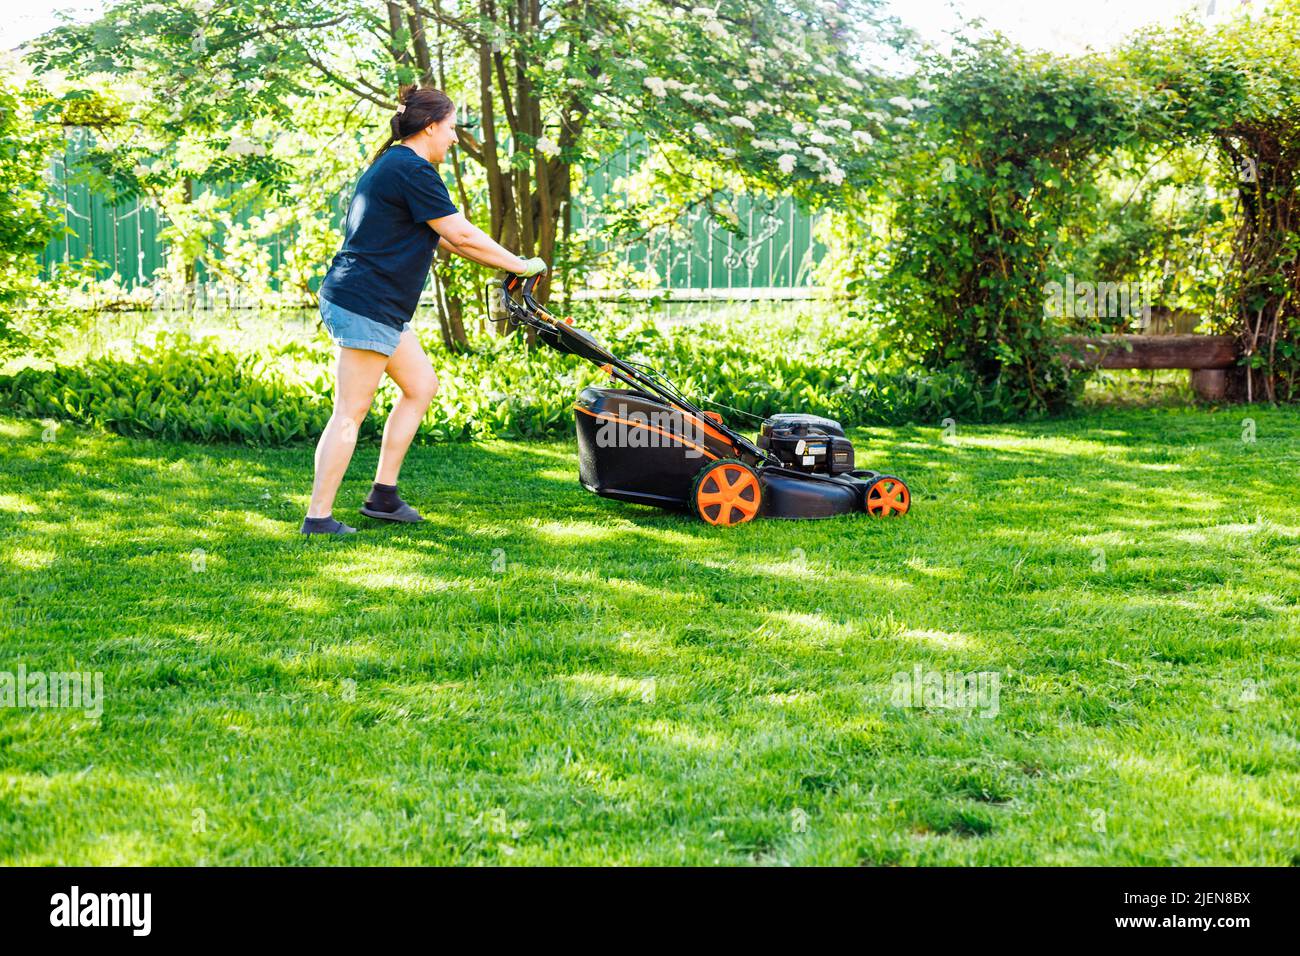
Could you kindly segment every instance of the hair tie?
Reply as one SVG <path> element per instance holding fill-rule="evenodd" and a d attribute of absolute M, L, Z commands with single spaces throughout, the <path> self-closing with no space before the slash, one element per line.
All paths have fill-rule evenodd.
<path fill-rule="evenodd" d="M 399 104 L 396 109 L 396 113 L 400 114 L 404 112 L 406 108 L 405 104 Z"/>

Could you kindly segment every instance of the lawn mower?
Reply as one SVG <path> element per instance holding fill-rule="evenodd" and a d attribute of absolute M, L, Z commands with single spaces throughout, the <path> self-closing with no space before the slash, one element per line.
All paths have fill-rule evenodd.
<path fill-rule="evenodd" d="M 854 447 L 837 421 L 809 414 L 789 413 L 755 418 L 761 423 L 755 442 L 728 426 L 719 412 L 702 410 L 658 372 L 641 363 L 618 359 L 591 335 L 547 311 L 532 295 L 538 278 L 507 274 L 501 284 L 501 299 L 509 324 L 534 330 L 537 340 L 557 351 L 588 360 L 626 388 L 583 388 L 575 405 L 580 481 L 587 490 L 606 498 L 676 509 L 684 508 L 712 525 L 733 526 L 756 518 L 817 519 L 863 511 L 874 516 L 904 515 L 910 508 L 910 492 L 900 477 L 855 468 Z"/>

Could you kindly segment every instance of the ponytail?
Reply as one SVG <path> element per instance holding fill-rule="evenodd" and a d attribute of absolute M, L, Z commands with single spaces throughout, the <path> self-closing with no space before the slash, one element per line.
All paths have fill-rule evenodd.
<path fill-rule="evenodd" d="M 397 112 L 390 118 L 388 139 L 379 148 L 370 160 L 372 165 L 395 144 L 444 119 L 453 112 L 454 104 L 442 91 L 428 88 L 423 90 L 411 85 L 401 87 L 399 91 Z"/>

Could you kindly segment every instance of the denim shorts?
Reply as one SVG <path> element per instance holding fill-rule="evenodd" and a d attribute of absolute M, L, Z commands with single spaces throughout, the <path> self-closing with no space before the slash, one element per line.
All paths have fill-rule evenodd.
<path fill-rule="evenodd" d="M 347 310 L 322 297 L 319 301 L 322 320 L 332 340 L 340 347 L 373 351 L 390 356 L 398 345 L 401 333 L 410 329 L 410 321 L 406 322 L 400 331 L 392 326 Z"/>

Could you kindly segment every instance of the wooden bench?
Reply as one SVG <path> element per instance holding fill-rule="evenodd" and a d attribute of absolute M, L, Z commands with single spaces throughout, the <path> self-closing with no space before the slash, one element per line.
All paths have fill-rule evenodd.
<path fill-rule="evenodd" d="M 1163 335 L 1111 334 L 1094 337 L 1070 336 L 1062 340 L 1066 347 L 1063 356 L 1068 364 L 1075 366 L 1111 369 L 1189 369 L 1192 388 L 1199 397 L 1208 400 L 1224 399 L 1227 381 L 1226 370 L 1238 364 L 1236 344 L 1233 336 L 1184 334 Z"/>

